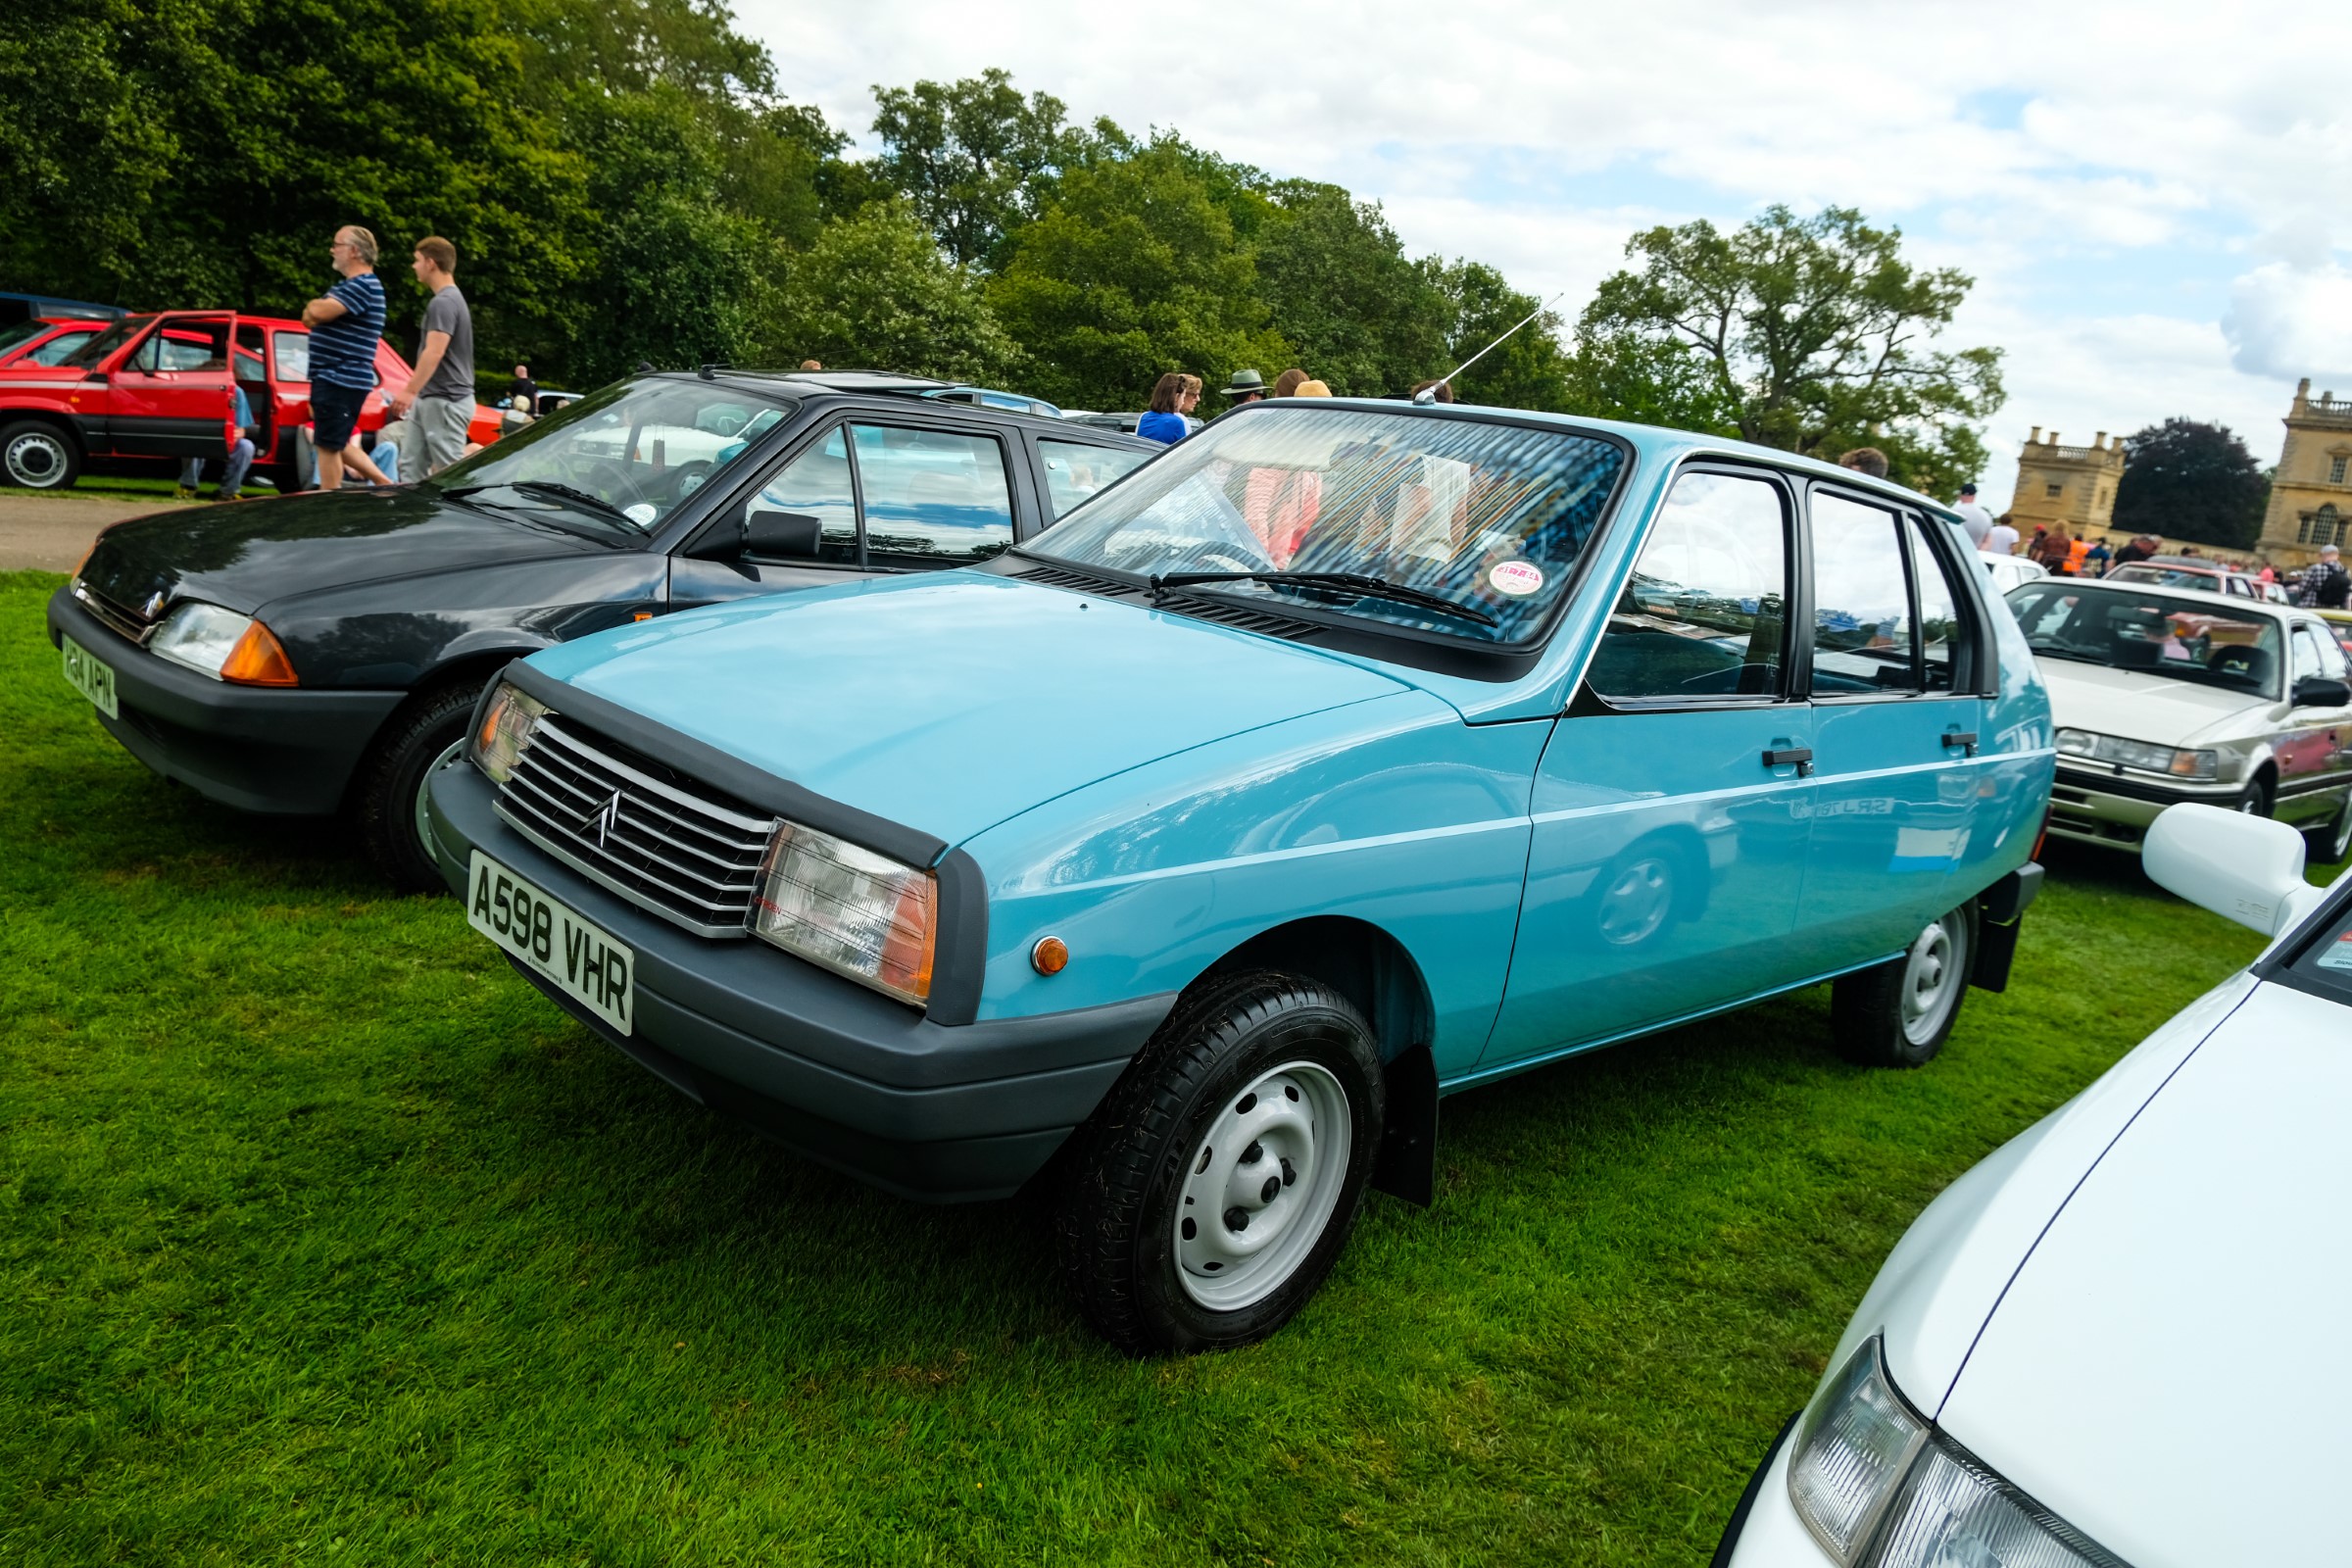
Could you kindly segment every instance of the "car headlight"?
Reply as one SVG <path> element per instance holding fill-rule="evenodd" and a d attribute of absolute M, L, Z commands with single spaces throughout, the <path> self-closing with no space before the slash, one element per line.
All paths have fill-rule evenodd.
<path fill-rule="evenodd" d="M 1998 1564 L 2053 1568 L 2126 1568 L 2118 1559 L 1970 1456 L 1908 1406 L 1887 1376 L 1876 1335 L 1856 1351 L 1804 1416 L 1787 1475 L 1791 1503 L 1815 1539 L 1843 1568 L 1953 1568 L 1957 1565 Z"/>
<path fill-rule="evenodd" d="M 289 660 L 274 635 L 260 620 L 206 603 L 188 600 L 174 609 L 146 645 L 151 653 L 217 679 L 243 684 L 270 686 L 294 686 L 298 683 Z"/>
<path fill-rule="evenodd" d="M 761 866 L 760 885 L 754 906 L 754 933 L 781 949 L 906 1002 L 924 1004 L 931 985 L 938 903 L 937 882 L 932 874 L 806 826 L 788 822 L 779 827 Z"/>
<path fill-rule="evenodd" d="M 2213 750 L 2181 750 L 2076 729 L 2062 729 L 2057 732 L 2056 745 L 2061 755 L 2081 757 L 2188 779 L 2210 781 L 2219 777 L 2220 753 Z"/>
<path fill-rule="evenodd" d="M 510 683 L 501 682 L 487 705 L 472 747 L 473 760 L 495 784 L 507 782 L 529 744 L 539 719 L 551 710 Z"/>

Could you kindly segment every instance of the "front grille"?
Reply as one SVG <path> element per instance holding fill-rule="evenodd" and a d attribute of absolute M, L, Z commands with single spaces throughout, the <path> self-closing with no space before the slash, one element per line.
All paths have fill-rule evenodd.
<path fill-rule="evenodd" d="M 71 586 L 72 597 L 87 612 L 109 629 L 142 647 L 155 630 L 155 622 L 91 588 L 77 577 Z"/>
<path fill-rule="evenodd" d="M 540 846 L 617 894 L 700 935 L 744 937 L 762 860 L 778 821 L 668 766 L 551 714 L 543 717 L 499 796 L 499 814 Z"/>

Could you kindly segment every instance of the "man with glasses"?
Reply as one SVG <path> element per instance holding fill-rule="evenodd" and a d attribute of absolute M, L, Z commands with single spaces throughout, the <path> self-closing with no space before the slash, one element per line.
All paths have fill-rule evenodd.
<path fill-rule="evenodd" d="M 355 224 L 337 230 L 329 254 L 339 279 L 324 295 L 306 304 L 302 318 L 310 328 L 311 402 L 319 489 L 340 489 L 347 445 L 351 444 L 368 393 L 376 385 L 375 353 L 385 320 L 385 294 L 372 270 L 378 252 L 374 235 Z"/>

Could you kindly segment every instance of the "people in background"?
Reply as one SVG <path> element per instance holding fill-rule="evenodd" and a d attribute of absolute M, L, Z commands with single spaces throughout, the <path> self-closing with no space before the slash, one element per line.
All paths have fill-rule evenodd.
<path fill-rule="evenodd" d="M 326 294 L 306 304 L 301 318 L 310 328 L 311 402 L 319 489 L 341 488 L 346 448 L 351 445 L 368 394 L 376 385 L 375 353 L 385 319 L 385 292 L 372 270 L 378 254 L 374 235 L 356 224 L 337 229 L 329 254 L 338 278 Z"/>
<path fill-rule="evenodd" d="M 1227 387 L 1223 389 L 1221 395 L 1231 400 L 1236 407 L 1265 399 L 1267 388 L 1260 373 L 1252 368 L 1233 371 Z"/>
<path fill-rule="evenodd" d="M 1298 386 L 1309 378 L 1303 368 L 1292 368 L 1281 372 L 1274 383 L 1271 395 L 1276 398 L 1285 398 L 1297 395 Z"/>
<path fill-rule="evenodd" d="M 1315 397 L 1328 398 L 1333 396 L 1331 389 L 1324 381 L 1314 378 L 1307 378 L 1301 380 L 1293 390 L 1291 395 L 1298 397 Z"/>
<path fill-rule="evenodd" d="M 2083 575 L 2095 577 L 2106 575 L 2111 560 L 2111 553 L 2106 540 L 2101 538 L 2088 543 L 2082 559 L 2082 571 Z"/>
<path fill-rule="evenodd" d="M 1181 372 L 1169 371 L 1161 376 L 1153 388 L 1147 413 L 1139 419 L 1136 433 L 1144 438 L 1171 445 L 1185 438 L 1197 426 L 1186 417 L 1199 401 L 1200 379 Z"/>
<path fill-rule="evenodd" d="M 805 372 L 821 371 L 824 368 L 821 362 L 813 358 L 808 358 L 802 361 L 799 368 Z"/>
<path fill-rule="evenodd" d="M 2009 514 L 2004 514 L 1995 519 L 1979 548 L 1984 553 L 2000 556 L 2013 556 L 2016 552 L 2020 537 Z"/>
<path fill-rule="evenodd" d="M 2352 595 L 2352 575 L 2342 564 L 2338 547 L 2331 543 L 2322 547 L 2318 561 L 2298 574 L 2291 592 L 2295 603 L 2304 608 L 2344 609 Z"/>
<path fill-rule="evenodd" d="M 538 411 L 539 390 L 526 366 L 519 364 L 514 367 L 509 406 L 528 416 L 535 416 Z"/>
<path fill-rule="evenodd" d="M 1431 401 L 1442 404 L 1453 404 L 1456 400 L 1453 390 L 1447 381 L 1433 379 L 1416 383 L 1410 390 L 1410 398 L 1417 402 L 1425 391 L 1431 393 Z"/>
<path fill-rule="evenodd" d="M 1889 463 L 1886 454 L 1880 449 L 1873 447 L 1861 447 L 1844 452 L 1838 460 L 1838 466 L 1861 472 L 1871 477 L 1886 478 L 1889 471 Z"/>
<path fill-rule="evenodd" d="M 1994 523 L 1993 515 L 1977 501 L 1978 488 L 1974 481 L 1962 484 L 1953 508 L 1972 541 L 1982 552 L 1985 547 L 1985 541 Z"/>
<path fill-rule="evenodd" d="M 229 446 L 222 463 L 221 476 L 213 496 L 216 501 L 232 502 L 239 499 L 242 483 L 255 458 L 256 450 L 253 438 L 258 429 L 244 389 L 232 383 L 232 417 L 237 428 L 237 439 Z M 192 457 L 184 461 L 176 496 L 193 499 L 201 480 L 205 460 Z"/>
<path fill-rule="evenodd" d="M 456 252 L 453 243 L 437 235 L 418 241 L 413 253 L 413 271 L 427 290 L 418 359 L 406 385 L 389 400 L 394 418 L 413 417 L 423 463 L 418 477 L 437 472 L 458 461 L 466 440 L 474 404 L 473 338 L 468 306 L 455 279 Z"/>
<path fill-rule="evenodd" d="M 2158 553 L 2158 541 L 2146 534 L 2135 536 L 2115 552 L 2110 569 L 2147 559 Z"/>
<path fill-rule="evenodd" d="M 2033 558 L 2053 574 L 2064 574 L 2072 554 L 2073 541 L 2062 523 L 2051 527 L 2037 526 Z"/>

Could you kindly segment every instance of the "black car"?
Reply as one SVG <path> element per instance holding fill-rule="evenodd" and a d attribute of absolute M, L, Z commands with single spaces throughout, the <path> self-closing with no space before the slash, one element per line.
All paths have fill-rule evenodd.
<path fill-rule="evenodd" d="M 513 659 L 566 639 L 700 605 L 872 575 L 973 564 L 1025 538 L 1161 449 L 1126 436 L 923 396 L 950 383 L 871 372 L 766 374 L 710 368 L 617 381 L 418 484 L 300 496 L 130 519 L 109 528 L 46 612 L 69 678 L 93 701 L 107 729 L 148 766 L 226 805 L 264 813 L 352 813 L 371 857 L 405 889 L 440 886 L 420 827 L 425 777 L 462 751 L 468 714 L 486 681 Z"/>

